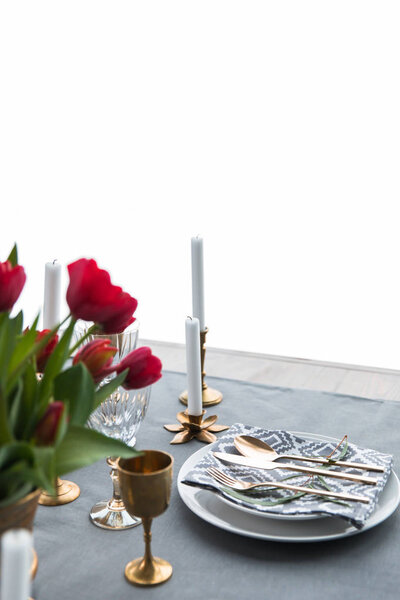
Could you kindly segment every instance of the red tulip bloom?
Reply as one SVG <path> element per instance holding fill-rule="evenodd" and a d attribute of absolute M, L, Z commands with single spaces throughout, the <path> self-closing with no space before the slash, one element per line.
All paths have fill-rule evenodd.
<path fill-rule="evenodd" d="M 113 285 L 108 272 L 98 268 L 97 263 L 92 259 L 80 259 L 68 266 L 70 281 L 67 292 L 67 302 L 73 316 L 77 319 L 94 322 L 101 327 L 103 333 L 120 333 L 134 321 L 133 314 L 137 307 L 137 300 L 124 291 L 118 286 Z"/>
<path fill-rule="evenodd" d="M 65 407 L 64 402 L 57 401 L 49 404 L 43 416 L 38 423 L 36 427 L 34 437 L 37 445 L 44 446 L 49 446 L 55 444 L 60 423 Z"/>
<path fill-rule="evenodd" d="M 54 334 L 50 339 L 46 346 L 42 349 L 36 357 L 37 372 L 43 373 L 45 369 L 48 360 L 58 342 L 59 338 L 58 334 Z M 35 343 L 39 342 L 39 341 L 49 333 L 50 333 L 50 329 L 45 329 L 37 332 Z"/>
<path fill-rule="evenodd" d="M 26 279 L 26 275 L 23 267 L 19 265 L 13 267 L 10 261 L 0 262 L 0 312 L 10 311 L 17 300 L 24 286 Z"/>
<path fill-rule="evenodd" d="M 56 333 L 49 340 L 47 344 L 36 356 L 36 368 L 37 372 L 42 373 L 44 372 L 47 362 L 50 356 L 58 343 L 59 337 Z M 37 343 L 50 333 L 51 329 L 46 329 L 41 331 L 37 331 L 36 334 L 35 343 Z M 27 328 L 23 331 L 26 333 L 30 330 Z"/>
<path fill-rule="evenodd" d="M 95 383 L 99 383 L 107 375 L 114 370 L 111 367 L 113 358 L 117 352 L 117 348 L 110 346 L 111 342 L 109 339 L 102 340 L 98 339 L 90 342 L 83 347 L 75 356 L 73 360 L 74 365 L 81 361 L 84 364 L 91 374 Z"/>
<path fill-rule="evenodd" d="M 153 355 L 150 347 L 141 347 L 129 353 L 116 367 L 117 374 L 128 368 L 129 371 L 122 385 L 125 389 L 137 389 L 145 387 L 154 383 L 160 379 L 162 375 L 162 364 L 160 359 Z"/>

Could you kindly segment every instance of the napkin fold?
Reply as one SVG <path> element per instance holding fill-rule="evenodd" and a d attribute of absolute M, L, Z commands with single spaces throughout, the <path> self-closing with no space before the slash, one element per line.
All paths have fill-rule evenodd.
<path fill-rule="evenodd" d="M 291 472 L 287 469 L 263 470 L 223 463 L 213 456 L 214 451 L 238 454 L 233 441 L 237 435 L 251 435 L 267 443 L 279 454 L 290 454 L 326 457 L 332 453 L 337 444 L 329 441 L 311 441 L 284 430 L 268 430 L 236 423 L 218 441 L 211 445 L 209 450 L 186 476 L 182 483 L 210 489 L 225 497 L 231 502 L 259 512 L 287 515 L 309 515 L 314 514 L 339 517 L 348 521 L 358 529 L 362 528 L 376 506 L 379 496 L 388 480 L 393 462 L 393 456 L 370 449 L 361 448 L 349 442 L 346 455 L 340 460 L 374 464 L 384 467 L 384 473 L 379 473 L 340 467 L 330 467 L 326 469 L 327 474 L 324 480 L 332 491 L 369 496 L 370 500 L 368 504 L 356 502 L 343 502 L 307 494 L 287 502 L 283 500 L 296 493 L 285 490 L 270 490 L 266 488 L 249 492 L 240 492 L 223 487 L 206 472 L 210 466 L 216 467 L 232 477 L 250 482 L 273 481 L 283 481 L 295 485 L 305 485 L 310 475 Z M 329 469 L 356 474 L 364 474 L 377 477 L 378 481 L 377 485 L 369 485 L 348 481 L 329 478 Z M 311 484 L 316 488 L 325 489 L 316 476 Z M 298 464 L 321 468 L 320 464 L 295 462 Z M 340 449 L 331 457 L 334 458 L 339 454 Z M 294 461 L 281 459 L 285 463 Z"/>

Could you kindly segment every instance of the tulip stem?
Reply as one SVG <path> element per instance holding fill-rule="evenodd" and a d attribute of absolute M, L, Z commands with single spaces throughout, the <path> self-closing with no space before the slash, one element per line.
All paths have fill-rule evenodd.
<path fill-rule="evenodd" d="M 95 331 L 96 327 L 96 325 L 92 325 L 86 332 L 70 350 L 70 356 L 82 345 L 83 341 L 84 341 Z"/>

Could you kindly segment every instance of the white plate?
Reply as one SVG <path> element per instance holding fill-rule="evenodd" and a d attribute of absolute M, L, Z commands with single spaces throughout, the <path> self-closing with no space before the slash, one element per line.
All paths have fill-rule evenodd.
<path fill-rule="evenodd" d="M 376 508 L 361 530 L 357 529 L 346 521 L 335 517 L 329 517 L 312 520 L 280 520 L 266 518 L 257 514 L 238 510 L 238 506 L 223 501 L 216 493 L 199 488 L 185 485 L 181 482 L 193 467 L 209 450 L 207 445 L 188 458 L 180 469 L 178 476 L 178 491 L 183 501 L 191 511 L 206 521 L 225 530 L 250 537 L 274 541 L 287 542 L 313 542 L 330 540 L 350 536 L 367 530 L 383 522 L 396 510 L 400 501 L 400 484 L 396 474 L 392 472 L 384 489 L 379 498 Z M 319 441 L 339 441 L 318 435 L 299 432 L 292 432 L 301 437 Z"/>

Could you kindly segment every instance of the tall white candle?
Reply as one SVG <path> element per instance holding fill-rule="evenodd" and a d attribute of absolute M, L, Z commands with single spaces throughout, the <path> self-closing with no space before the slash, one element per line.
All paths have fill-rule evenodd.
<path fill-rule="evenodd" d="M 30 568 L 32 560 L 32 535 L 27 529 L 17 529 L 8 531 L 2 536 L 1 547 L 1 563 L 0 596 L 2 600 L 26 600 L 29 598 L 31 585 L 30 576 Z"/>
<path fill-rule="evenodd" d="M 205 330 L 204 292 L 204 279 L 203 256 L 203 239 L 198 236 L 191 239 L 191 251 L 192 273 L 192 310 L 193 316 L 199 319 L 201 332 Z"/>
<path fill-rule="evenodd" d="M 186 357 L 187 369 L 188 391 L 188 414 L 198 416 L 202 414 L 202 389 L 201 370 L 200 347 L 200 334 L 199 319 L 187 317 L 185 325 L 186 341 Z"/>
<path fill-rule="evenodd" d="M 45 269 L 44 303 L 43 312 L 43 329 L 51 329 L 60 322 L 61 292 L 61 277 L 62 269 L 60 264 L 54 261 L 54 263 L 46 262 Z"/>

